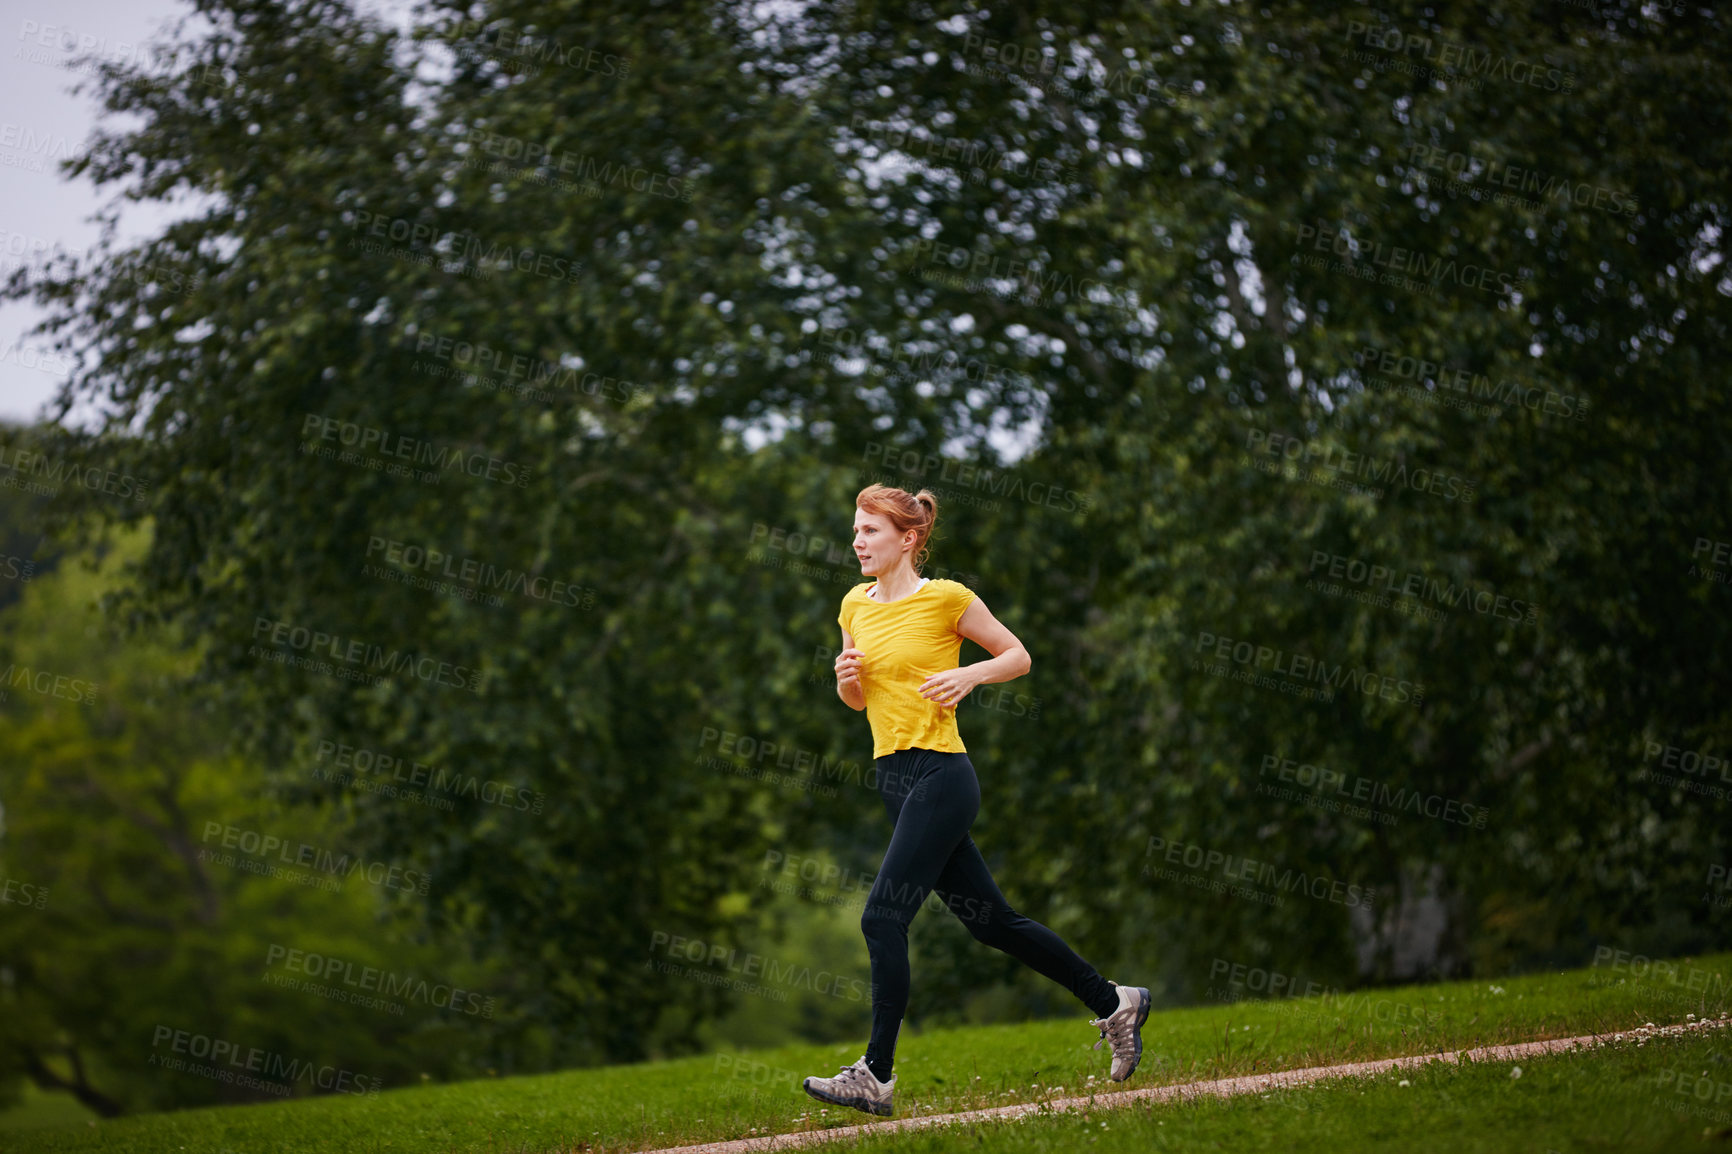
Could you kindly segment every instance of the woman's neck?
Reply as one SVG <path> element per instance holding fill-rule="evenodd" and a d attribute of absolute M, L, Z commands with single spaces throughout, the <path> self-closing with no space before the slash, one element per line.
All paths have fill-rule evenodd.
<path fill-rule="evenodd" d="M 895 601 L 916 591 L 920 587 L 921 579 L 910 566 L 903 565 L 891 572 L 878 577 L 875 599 L 882 601 Z"/>

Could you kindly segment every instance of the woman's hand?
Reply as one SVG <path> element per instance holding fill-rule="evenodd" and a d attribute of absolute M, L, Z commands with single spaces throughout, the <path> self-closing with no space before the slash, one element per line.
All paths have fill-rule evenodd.
<path fill-rule="evenodd" d="M 931 675 L 920 687 L 920 695 L 946 708 L 954 707 L 981 682 L 982 678 L 969 667 L 959 667 Z"/>
<path fill-rule="evenodd" d="M 860 677 L 863 667 L 864 653 L 856 648 L 846 648 L 838 655 L 834 666 L 839 690 L 846 692 L 850 691 L 861 690 Z"/>

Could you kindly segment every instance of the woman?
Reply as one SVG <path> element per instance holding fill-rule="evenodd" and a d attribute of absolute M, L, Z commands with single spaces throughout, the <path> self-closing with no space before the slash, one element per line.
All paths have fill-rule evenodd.
<path fill-rule="evenodd" d="M 854 710 L 866 710 L 872 731 L 879 792 L 895 830 L 860 921 L 870 954 L 873 1016 L 867 1053 L 833 1077 L 808 1077 L 803 1086 L 812 1097 L 879 1115 L 892 1114 L 894 1045 L 909 996 L 908 925 L 929 893 L 936 891 L 977 940 L 1007 953 L 1076 994 L 1098 1016 L 1092 1023 L 1112 1046 L 1111 1079 L 1122 1082 L 1135 1070 L 1141 1055 L 1140 1028 L 1149 1013 L 1149 990 L 1110 983 L 1048 928 L 1021 915 L 1006 903 L 968 831 L 980 808 L 980 786 L 957 729 L 954 707 L 979 684 L 1009 681 L 1028 672 L 1032 660 L 1020 642 L 964 584 L 919 577 L 936 515 L 935 496 L 872 484 L 857 494 L 854 546 L 863 574 L 877 581 L 852 588 L 841 601 L 842 652 L 835 661 L 837 695 Z M 976 641 L 992 659 L 958 667 L 961 639 Z"/>

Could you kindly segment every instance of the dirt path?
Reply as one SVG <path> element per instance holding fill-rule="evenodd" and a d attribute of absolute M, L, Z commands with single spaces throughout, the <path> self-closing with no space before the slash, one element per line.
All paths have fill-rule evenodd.
<path fill-rule="evenodd" d="M 910 1117 L 862 1124 L 698 1144 L 645 1152 L 649 1154 L 752 1154 L 805 1147 L 829 1141 L 964 1122 L 1014 1119 L 1046 1113 L 1117 1108 L 1137 1103 L 1182 1101 L 1207 1096 L 1228 1097 L 1329 1080 L 1364 1076 L 1419 1067 L 1435 1062 L 1500 1062 L 1597 1047 L 1615 1041 L 1635 1041 L 1684 1035 L 1732 1025 L 1724 1014 L 1719 1020 L 1706 1019 L 1665 1027 L 1645 1026 L 1615 1034 L 1582 1036 L 1402 1057 L 1106 1093 L 938 1115 Z"/>

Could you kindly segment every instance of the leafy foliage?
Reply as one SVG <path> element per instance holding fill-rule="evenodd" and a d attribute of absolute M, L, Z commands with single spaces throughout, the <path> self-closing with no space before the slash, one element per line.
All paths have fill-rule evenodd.
<path fill-rule="evenodd" d="M 430 863 L 429 925 L 519 972 L 527 1012 L 555 1033 L 549 1062 L 628 1058 L 693 1044 L 733 998 L 643 964 L 668 934 L 735 949 L 773 923 L 753 878 L 767 852 L 821 844 L 865 870 L 884 834 L 870 790 L 784 791 L 733 769 L 722 734 L 832 762 L 859 748 L 860 729 L 807 674 L 845 588 L 851 495 L 870 478 L 940 491 L 939 567 L 965 575 L 1035 654 L 1034 672 L 964 725 L 988 797 L 977 835 L 1007 892 L 1112 973 L 1155 970 L 1171 996 L 1195 996 L 1218 957 L 1345 981 L 1550 965 L 1612 939 L 1655 954 L 1725 941 L 1701 880 L 1727 853 L 1720 801 L 1645 775 L 1652 745 L 1719 750 L 1725 739 L 1725 590 L 1692 561 L 1724 538 L 1725 186 L 1726 26 L 1707 8 L 1255 5 L 853 3 L 769 18 L 726 4 L 514 2 L 429 6 L 407 39 L 332 2 L 223 2 L 168 77 L 107 69 L 103 98 L 143 127 L 104 134 L 70 170 L 144 198 L 191 197 L 191 215 L 142 248 L 11 284 L 59 307 L 52 328 L 84 357 L 64 396 L 113 413 L 99 435 L 62 425 L 58 454 L 153 480 L 130 506 L 74 488 L 52 502 L 53 526 L 150 519 L 155 529 L 125 605 L 203 642 L 199 676 L 286 800 L 346 802 L 370 852 Z M 523 784 L 550 800 L 542 814 L 485 806 L 444 813 L 313 789 L 296 771 L 334 741 Z M 290 665 L 298 629 L 463 671 L 463 685 L 327 659 L 365 681 Z M 936 966 L 915 1014 L 1006 968 L 930 917 L 915 932 Z M 1328 793 L 1271 794 L 1288 760 L 1375 792 L 1388 819 L 1331 807 Z M 1229 873 L 1307 881 L 1276 904 L 1211 893 Z M 1385 588 L 1329 575 L 1379 568 Z M 1030 1008 L 1053 995 L 1021 977 Z"/>

